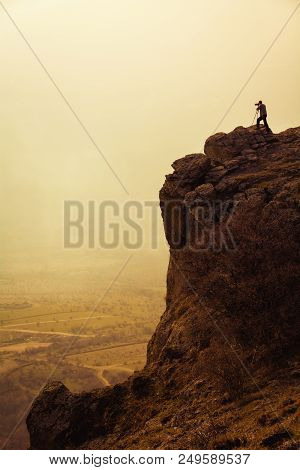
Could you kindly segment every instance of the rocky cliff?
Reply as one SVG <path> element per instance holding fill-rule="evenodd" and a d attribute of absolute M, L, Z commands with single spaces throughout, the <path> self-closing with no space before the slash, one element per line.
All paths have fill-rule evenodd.
<path fill-rule="evenodd" d="M 167 175 L 160 197 L 166 237 L 170 246 L 170 259 L 167 280 L 166 309 L 148 346 L 147 363 L 143 371 L 136 373 L 125 382 L 114 387 L 75 395 L 61 383 L 49 383 L 36 399 L 27 419 L 32 448 L 41 449 L 86 448 L 97 449 L 131 448 L 178 449 L 296 448 L 298 444 L 297 421 L 299 398 L 299 324 L 297 318 L 299 307 L 299 243 L 300 221 L 299 202 L 300 180 L 300 128 L 290 129 L 276 135 L 239 127 L 229 134 L 219 133 L 206 140 L 204 154 L 189 155 L 172 163 L 174 173 Z"/>

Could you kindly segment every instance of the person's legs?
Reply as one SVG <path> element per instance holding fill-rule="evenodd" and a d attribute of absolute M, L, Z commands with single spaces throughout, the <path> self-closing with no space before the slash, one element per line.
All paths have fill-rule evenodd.
<path fill-rule="evenodd" d="M 271 130 L 268 124 L 267 120 L 267 116 L 264 116 L 263 119 L 264 125 L 267 131 L 270 132 Z"/>
<path fill-rule="evenodd" d="M 257 128 L 258 130 L 260 126 L 260 122 L 264 119 L 261 117 L 262 116 L 258 117 L 257 122 Z"/>

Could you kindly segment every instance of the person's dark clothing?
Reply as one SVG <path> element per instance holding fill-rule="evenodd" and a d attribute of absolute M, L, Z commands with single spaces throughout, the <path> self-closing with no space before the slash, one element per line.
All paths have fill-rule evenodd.
<path fill-rule="evenodd" d="M 265 127 L 268 132 L 271 132 L 271 130 L 268 124 L 267 119 L 267 112 L 266 105 L 262 103 L 258 106 L 257 110 L 260 111 L 260 115 L 257 120 L 257 128 L 258 130 L 260 126 L 260 122 L 263 121 Z"/>
<path fill-rule="evenodd" d="M 267 115 L 263 115 L 265 116 L 260 116 L 257 120 L 257 128 L 258 130 L 260 126 L 260 122 L 263 121 L 265 127 L 268 132 L 272 131 L 271 130 L 268 124 L 267 119 Z"/>
<path fill-rule="evenodd" d="M 260 116 L 262 117 L 263 116 L 267 116 L 267 112 L 266 105 L 262 103 L 258 106 L 257 110 L 261 111 L 260 112 Z"/>

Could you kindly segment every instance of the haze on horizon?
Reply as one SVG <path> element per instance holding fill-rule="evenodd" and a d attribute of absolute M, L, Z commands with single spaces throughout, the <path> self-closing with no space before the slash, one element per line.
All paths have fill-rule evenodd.
<path fill-rule="evenodd" d="M 128 191 L 127 195 L 87 137 L 53 85 L 1 8 L 0 13 L 1 104 L 0 111 L 1 138 L 0 143 L 1 173 L 1 251 L 3 255 L 11 250 L 30 251 L 36 246 L 44 249 L 62 246 L 62 206 L 65 199 L 101 201 L 107 199 L 121 201 L 129 199 L 156 200 L 165 175 L 176 158 L 201 151 L 205 140 L 212 132 L 296 5 L 294 0 L 262 1 L 217 0 L 213 2 L 197 0 L 143 0 L 89 1 L 75 0 L 11 1 L 5 0 L 4 4 L 57 84 L 96 142 Z M 218 130 L 227 132 L 240 125 L 250 126 L 255 112 L 254 103 L 262 98 L 268 106 L 270 124 L 274 132 L 299 125 L 300 35 L 298 10 Z"/>

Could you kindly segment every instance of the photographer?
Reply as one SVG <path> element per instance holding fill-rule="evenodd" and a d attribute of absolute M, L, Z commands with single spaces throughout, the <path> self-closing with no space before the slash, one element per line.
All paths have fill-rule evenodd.
<path fill-rule="evenodd" d="M 262 120 L 267 131 L 268 132 L 272 132 L 268 124 L 267 119 L 267 112 L 266 105 L 260 100 L 259 102 L 254 105 L 257 107 L 257 113 L 260 112 L 260 115 L 257 120 L 257 129 L 261 128 L 260 127 L 260 123 Z"/>

